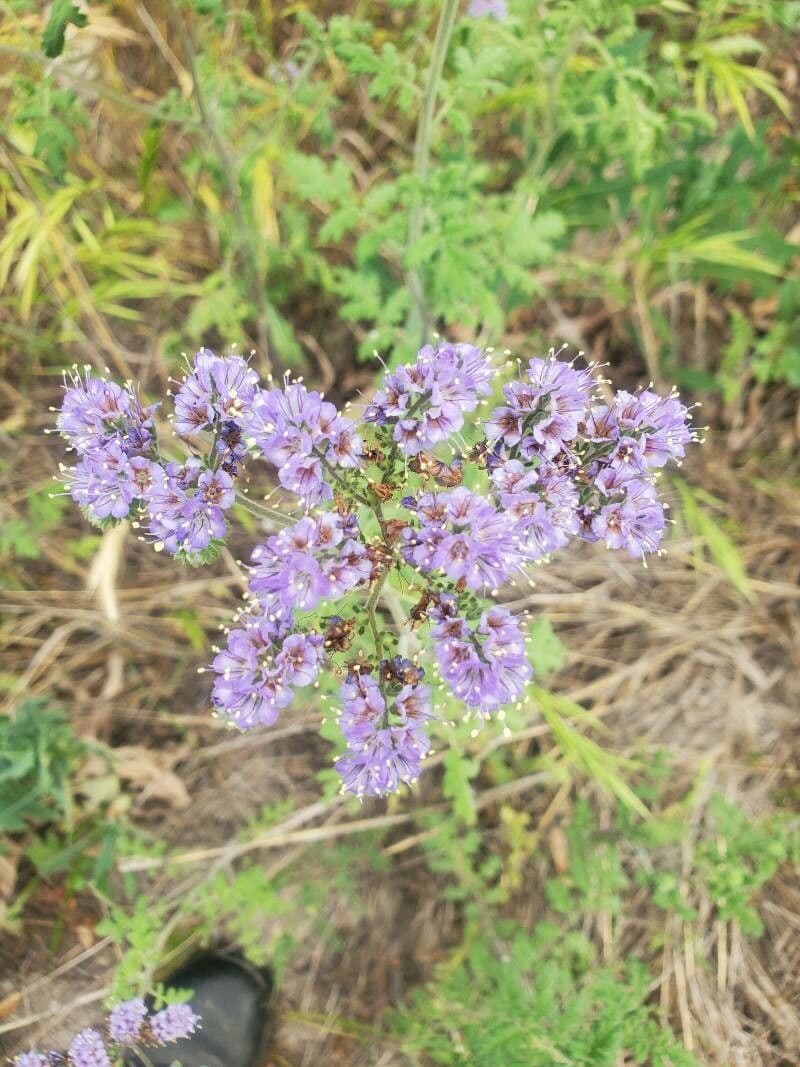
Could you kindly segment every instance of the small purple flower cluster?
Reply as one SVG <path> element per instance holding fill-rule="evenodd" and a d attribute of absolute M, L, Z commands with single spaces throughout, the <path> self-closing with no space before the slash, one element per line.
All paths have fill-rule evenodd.
<path fill-rule="evenodd" d="M 532 674 L 522 628 L 508 610 L 482 600 L 573 539 L 599 541 L 639 559 L 658 550 L 667 524 L 654 479 L 667 461 L 680 461 L 693 436 L 687 410 L 674 393 L 662 398 L 650 390 L 600 397 L 593 371 L 556 358 L 532 359 L 520 379 L 504 386 L 503 400 L 482 424 L 465 427 L 465 415 L 487 403 L 498 371 L 487 354 L 467 343 L 422 347 L 413 363 L 389 372 L 357 425 L 318 393 L 287 377 L 281 388 L 263 389 L 246 359 L 200 351 L 175 396 L 173 428 L 191 447 L 183 461 L 162 458 L 154 432 L 154 407 L 143 407 L 132 387 L 76 374 L 70 378 L 57 426 L 82 457 L 67 479 L 71 493 L 95 522 L 133 518 L 159 547 L 190 562 L 204 562 L 227 531 L 226 514 L 237 499 L 236 480 L 246 457 L 263 458 L 278 468 L 278 484 L 303 503 L 303 516 L 267 536 L 252 552 L 245 603 L 213 661 L 213 703 L 217 714 L 240 729 L 273 724 L 301 687 L 315 685 L 326 663 L 342 678 L 339 724 L 347 749 L 336 762 L 345 789 L 360 796 L 383 795 L 417 779 L 430 745 L 426 730 L 435 713 L 421 667 L 403 657 L 402 599 L 413 589 L 407 625 L 429 626 L 429 641 L 444 691 L 482 718 L 522 699 Z M 257 518 L 274 522 L 282 513 L 259 508 Z M 434 454 L 449 446 L 451 463 Z M 244 507 L 255 508 L 247 495 L 238 497 Z"/>
<path fill-rule="evenodd" d="M 432 717 L 429 686 L 420 683 L 425 673 L 404 657 L 397 656 L 392 661 L 384 660 L 379 665 L 379 679 L 359 672 L 349 675 L 341 690 L 342 708 L 338 723 L 349 749 L 336 763 L 336 768 L 342 777 L 345 789 L 358 796 L 394 793 L 402 782 L 413 784 L 419 776 L 422 760 L 431 746 L 424 725 Z"/>
<path fill-rule="evenodd" d="M 270 537 L 253 551 L 249 589 L 257 598 L 266 614 L 278 618 L 290 617 L 294 610 L 309 611 L 323 600 L 338 598 L 369 581 L 372 569 L 366 546 L 361 539 L 357 517 L 352 512 L 342 516 L 334 511 L 308 517 Z"/>
<path fill-rule="evenodd" d="M 300 382 L 267 391 L 260 391 L 256 396 L 247 420 L 247 432 L 260 453 L 277 468 L 280 484 L 310 506 L 332 498 L 333 490 L 325 479 L 325 473 L 338 467 L 347 469 L 359 466 L 362 452 L 362 443 L 351 420 L 339 414 L 334 405 L 324 400 L 323 395 L 315 391 L 308 391 Z"/>
<path fill-rule="evenodd" d="M 40 1052 L 32 1050 L 18 1055 L 13 1061 L 13 1067 L 58 1067 L 65 1064 L 69 1067 L 112 1067 L 112 1056 L 116 1057 L 125 1048 L 140 1046 L 163 1046 L 188 1037 L 197 1029 L 201 1019 L 188 1004 L 172 1004 L 149 1016 L 144 999 L 136 998 L 117 1005 L 109 1014 L 106 1027 L 107 1041 L 97 1029 L 86 1028 L 74 1037 L 65 1056 L 55 1051 Z"/>
<path fill-rule="evenodd" d="M 492 448 L 486 461 L 502 512 L 515 519 L 525 558 L 538 559 L 561 547 L 574 535 L 589 541 L 603 540 L 609 549 L 625 549 L 636 559 L 658 550 L 666 524 L 663 508 L 653 481 L 653 471 L 671 460 L 680 461 L 693 434 L 687 423 L 688 411 L 674 393 L 662 398 L 647 390 L 635 395 L 620 390 L 609 405 L 596 402 L 591 373 L 552 358 L 530 360 L 527 378 L 504 387 L 506 404 L 495 409 L 486 424 L 487 444 Z"/>
<path fill-rule="evenodd" d="M 417 455 L 421 450 L 433 448 L 459 431 L 464 426 L 464 413 L 474 411 L 481 397 L 491 393 L 492 370 L 481 349 L 464 343 L 422 347 L 414 364 L 402 366 L 385 376 L 383 388 L 376 393 L 365 415 L 365 420 L 382 426 L 391 424 L 393 439 L 404 453 L 410 456 Z"/>
<path fill-rule="evenodd" d="M 404 505 L 418 516 L 419 524 L 417 528 L 406 527 L 403 532 L 402 554 L 406 562 L 426 573 L 439 569 L 455 582 L 462 581 L 469 589 L 495 588 L 509 580 L 524 561 L 523 544 L 518 528 L 504 517 L 489 500 L 463 487 L 446 492 L 425 493 L 404 499 Z"/>
<path fill-rule="evenodd" d="M 432 626 L 431 637 L 442 676 L 458 699 L 484 717 L 521 697 L 533 673 L 526 651 L 525 640 L 518 621 L 505 609 L 497 605 L 482 613 L 476 625 L 470 625 L 468 620 L 460 616 L 457 599 L 452 594 L 442 594 L 431 612 Z"/>
<path fill-rule="evenodd" d="M 266 616 L 248 614 L 239 620 L 239 626 L 229 632 L 226 648 L 217 654 L 212 665 L 216 678 L 212 693 L 212 701 L 219 715 L 242 730 L 259 725 L 269 726 L 275 722 L 281 709 L 289 706 L 294 698 L 294 689 L 314 683 L 323 664 L 323 636 L 315 633 L 288 633 L 284 623 Z"/>

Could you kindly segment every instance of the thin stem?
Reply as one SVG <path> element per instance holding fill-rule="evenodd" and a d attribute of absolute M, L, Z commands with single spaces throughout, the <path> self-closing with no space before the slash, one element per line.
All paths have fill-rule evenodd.
<path fill-rule="evenodd" d="M 424 93 L 424 103 L 415 141 L 413 173 L 421 185 L 427 180 L 430 168 L 430 151 L 436 106 L 444 64 L 458 11 L 458 0 L 444 0 L 437 27 Z M 408 268 L 407 283 L 413 299 L 407 322 L 407 330 L 417 332 L 422 343 L 427 332 L 427 305 L 419 272 L 416 268 Z M 421 200 L 414 207 L 410 216 L 406 250 L 407 254 L 421 238 L 423 230 L 423 204 Z"/>
<path fill-rule="evenodd" d="M 378 629 L 375 611 L 382 589 L 388 575 L 388 567 L 377 581 L 365 604 L 365 611 L 372 633 L 375 646 L 376 655 L 380 660 L 382 653 L 382 639 Z"/>
<path fill-rule="evenodd" d="M 240 490 L 236 489 L 236 496 L 237 502 L 247 511 L 256 517 L 281 522 L 286 526 L 291 522 L 291 518 L 273 509 L 268 508 L 256 501 Z"/>
<path fill-rule="evenodd" d="M 373 507 L 372 503 L 366 496 L 352 488 L 343 480 L 334 466 L 317 450 L 313 448 L 313 453 L 330 476 L 342 489 L 363 504 L 369 507 Z"/>
<path fill-rule="evenodd" d="M 169 14 L 179 39 L 186 64 L 192 79 L 192 93 L 202 124 L 216 152 L 221 168 L 224 184 L 233 204 L 236 221 L 236 242 L 243 255 L 251 296 L 257 315 L 258 338 L 263 358 L 271 369 L 269 346 L 268 303 L 265 293 L 265 277 L 259 268 L 253 228 L 246 217 L 235 162 L 206 103 L 197 72 L 196 53 L 192 37 L 184 22 L 176 0 L 166 0 Z"/>

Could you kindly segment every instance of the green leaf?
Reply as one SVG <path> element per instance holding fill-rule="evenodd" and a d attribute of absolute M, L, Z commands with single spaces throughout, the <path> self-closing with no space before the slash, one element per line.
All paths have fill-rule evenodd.
<path fill-rule="evenodd" d="M 86 15 L 70 0 L 54 0 L 51 10 L 49 19 L 42 36 L 42 47 L 46 56 L 54 58 L 60 55 L 64 49 L 66 28 L 70 24 L 80 27 L 86 26 L 88 21 Z"/>
<path fill-rule="evenodd" d="M 755 599 L 739 549 L 722 527 L 716 522 L 707 509 L 701 506 L 697 493 L 682 479 L 673 479 L 680 498 L 683 517 L 690 532 L 704 541 L 711 557 L 725 574 L 733 586 L 747 599 L 751 601 Z"/>
<path fill-rule="evenodd" d="M 549 620 L 545 617 L 540 617 L 528 629 L 530 652 L 530 658 L 538 677 L 559 671 L 564 663 L 566 656 L 566 647 L 556 634 Z"/>
<path fill-rule="evenodd" d="M 452 800 L 454 813 L 459 821 L 468 826 L 476 825 L 477 814 L 471 780 L 478 773 L 479 765 L 476 761 L 470 759 L 456 748 L 450 748 L 444 758 L 443 792 L 445 796 Z"/>

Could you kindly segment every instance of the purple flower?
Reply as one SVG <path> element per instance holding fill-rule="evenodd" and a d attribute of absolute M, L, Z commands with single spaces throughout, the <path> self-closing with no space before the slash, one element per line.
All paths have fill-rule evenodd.
<path fill-rule="evenodd" d="M 90 1028 L 84 1030 L 75 1037 L 70 1045 L 68 1052 L 68 1062 L 71 1067 L 112 1067 L 112 1063 L 101 1036 L 96 1030 Z"/>
<path fill-rule="evenodd" d="M 503 22 L 508 16 L 508 12 L 506 0 L 471 0 L 467 10 L 468 16 L 472 18 L 483 18 L 490 17 Z"/>
<path fill-rule="evenodd" d="M 131 402 L 130 392 L 115 383 L 92 377 L 91 370 L 87 366 L 82 379 L 75 368 L 69 375 L 66 371 L 64 377 L 65 396 L 57 419 L 57 427 L 73 446 L 81 450 L 100 443 L 113 431 L 113 427 L 123 424 Z"/>
<path fill-rule="evenodd" d="M 690 414 L 674 392 L 662 398 L 648 389 L 634 395 L 621 390 L 616 394 L 613 410 L 619 426 L 633 437 L 641 440 L 646 464 L 651 467 L 663 467 L 668 460 L 681 460 L 685 454 L 685 447 L 692 439 L 692 433 L 687 423 Z"/>
<path fill-rule="evenodd" d="M 404 540 L 402 551 L 405 560 L 425 572 L 438 569 L 455 581 L 464 581 L 469 588 L 480 589 L 488 585 L 493 588 L 508 580 L 520 565 L 523 558 L 520 529 L 483 497 L 463 487 L 447 492 L 421 494 L 414 507 L 421 524 L 418 530 L 408 526 L 403 532 Z"/>
<path fill-rule="evenodd" d="M 200 1017 L 194 1012 L 189 1004 L 181 1003 L 169 1005 L 153 1015 L 150 1020 L 150 1026 L 154 1037 L 157 1043 L 166 1044 L 183 1039 L 193 1034 L 200 1024 Z"/>
<path fill-rule="evenodd" d="M 324 480 L 324 464 L 347 468 L 360 466 L 362 443 L 351 420 L 340 415 L 334 405 L 324 400 L 322 394 L 308 390 L 300 383 L 287 383 L 283 389 L 260 390 L 247 417 L 246 432 L 248 437 L 267 460 L 277 466 L 280 484 L 310 505 L 332 498 L 332 489 Z"/>
<path fill-rule="evenodd" d="M 336 761 L 335 767 L 343 779 L 343 791 L 350 792 L 358 796 L 383 796 L 396 792 L 402 783 L 413 784 L 418 778 L 421 771 L 421 762 L 429 747 L 427 738 L 421 731 L 399 726 L 376 731 L 362 746 L 350 750 Z"/>
<path fill-rule="evenodd" d="M 117 1044 L 126 1045 L 134 1045 L 140 1037 L 147 1015 L 147 1009 L 143 998 L 136 998 L 121 1003 L 114 1007 L 108 1016 L 107 1025 L 109 1038 Z"/>
<path fill-rule="evenodd" d="M 360 796 L 382 796 L 395 792 L 403 782 L 411 784 L 419 777 L 422 760 L 429 748 L 429 741 L 423 725 L 432 717 L 429 687 L 418 682 L 422 673 L 409 662 L 398 657 L 393 661 L 383 661 L 381 675 L 387 679 L 382 685 L 372 674 L 355 674 L 348 677 L 341 690 L 342 702 L 339 725 L 348 746 L 347 752 L 336 761 L 335 766 L 343 780 L 342 790 Z M 406 675 L 415 679 L 411 683 L 401 685 L 397 693 L 398 678 Z"/>
<path fill-rule="evenodd" d="M 431 448 L 462 428 L 465 412 L 475 411 L 481 396 L 491 393 L 492 368 L 480 349 L 469 344 L 444 344 L 435 347 L 428 345 L 419 350 L 416 363 L 402 366 L 385 376 L 383 388 L 376 393 L 365 415 L 366 420 L 382 425 L 394 424 L 393 439 L 406 454 L 415 455 L 422 450 Z"/>
<path fill-rule="evenodd" d="M 268 538 L 265 544 L 256 547 L 252 555 L 250 590 L 259 598 L 266 612 L 313 609 L 321 600 L 341 595 L 368 581 L 371 574 L 371 565 L 366 548 L 358 538 L 358 528 L 353 516 L 343 517 L 333 513 L 326 513 L 314 518 L 308 517 Z"/>
<path fill-rule="evenodd" d="M 92 521 L 99 522 L 106 519 L 123 519 L 128 516 L 137 493 L 134 471 L 120 445 L 113 439 L 101 446 L 95 446 L 80 461 L 74 469 L 64 472 L 69 493 Z"/>
<path fill-rule="evenodd" d="M 458 699 L 485 716 L 502 706 L 519 699 L 532 675 L 532 668 L 527 658 L 524 638 L 517 622 L 505 608 L 495 606 L 482 614 L 477 626 L 473 628 L 466 620 L 458 615 L 455 598 L 444 594 L 430 614 L 434 623 L 431 633 L 442 676 Z"/>
<path fill-rule="evenodd" d="M 258 386 L 258 375 L 241 356 L 218 357 L 208 349 L 201 349 L 194 357 L 193 366 L 181 385 L 175 397 L 173 426 L 180 435 L 191 435 L 210 428 L 215 422 L 230 421 L 240 423 L 253 402 Z"/>
<path fill-rule="evenodd" d="M 274 617 L 247 615 L 228 635 L 227 647 L 216 655 L 212 665 L 216 676 L 212 696 L 217 713 L 241 729 L 248 729 L 258 725 L 273 725 L 282 709 L 290 705 L 294 697 L 294 688 L 311 684 L 316 680 L 324 659 L 324 639 L 321 634 L 311 633 L 288 634 L 292 616 L 282 619 Z"/>
<path fill-rule="evenodd" d="M 487 439 L 493 444 L 501 442 L 509 448 L 517 447 L 522 457 L 529 460 L 539 456 L 553 457 L 569 442 L 577 436 L 579 425 L 585 416 L 594 388 L 591 370 L 577 370 L 572 364 L 558 361 L 552 352 L 549 359 L 531 359 L 526 379 L 509 384 L 504 389 L 506 405 L 495 409 L 486 425 Z"/>
<path fill-rule="evenodd" d="M 641 558 L 646 554 L 657 552 L 665 526 L 663 504 L 659 501 L 654 487 L 648 482 L 632 481 L 627 484 L 624 498 L 601 506 L 591 522 L 591 530 L 595 537 L 603 540 L 609 549 L 626 549 L 633 558 Z"/>
<path fill-rule="evenodd" d="M 226 472 L 222 470 L 215 471 L 207 470 L 200 475 L 198 482 L 199 496 L 205 504 L 222 509 L 230 508 L 235 503 L 235 495 L 233 478 Z"/>

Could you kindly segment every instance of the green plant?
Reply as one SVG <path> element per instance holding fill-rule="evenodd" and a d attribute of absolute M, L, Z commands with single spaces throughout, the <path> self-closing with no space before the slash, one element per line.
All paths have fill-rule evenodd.
<path fill-rule="evenodd" d="M 648 970 L 634 960 L 618 968 L 599 965 L 593 945 L 581 933 L 565 933 L 549 923 L 540 923 L 531 934 L 506 921 L 499 924 L 491 937 L 480 938 L 437 968 L 436 975 L 391 1022 L 391 1033 L 410 1054 L 425 1056 L 438 1065 L 473 1063 L 478 1067 L 502 1064 L 514 1067 L 553 1067 L 558 1063 L 574 1067 L 613 1067 L 621 1061 L 655 1067 L 690 1067 L 697 1062 L 659 1024 L 648 1001 Z"/>
<path fill-rule="evenodd" d="M 102 749 L 77 738 L 63 712 L 41 700 L 25 700 L 8 715 L 0 717 L 0 851 L 9 851 L 17 867 L 22 856 L 29 866 L 17 875 L 18 889 L 16 904 L 3 918 L 12 923 L 29 896 L 42 881 L 61 875 L 68 895 L 85 889 L 106 900 L 112 892 L 111 882 L 123 825 L 119 818 L 124 805 L 113 807 L 119 791 L 119 782 L 104 763 Z M 82 771 L 91 753 L 96 757 L 97 765 L 88 776 Z"/>

